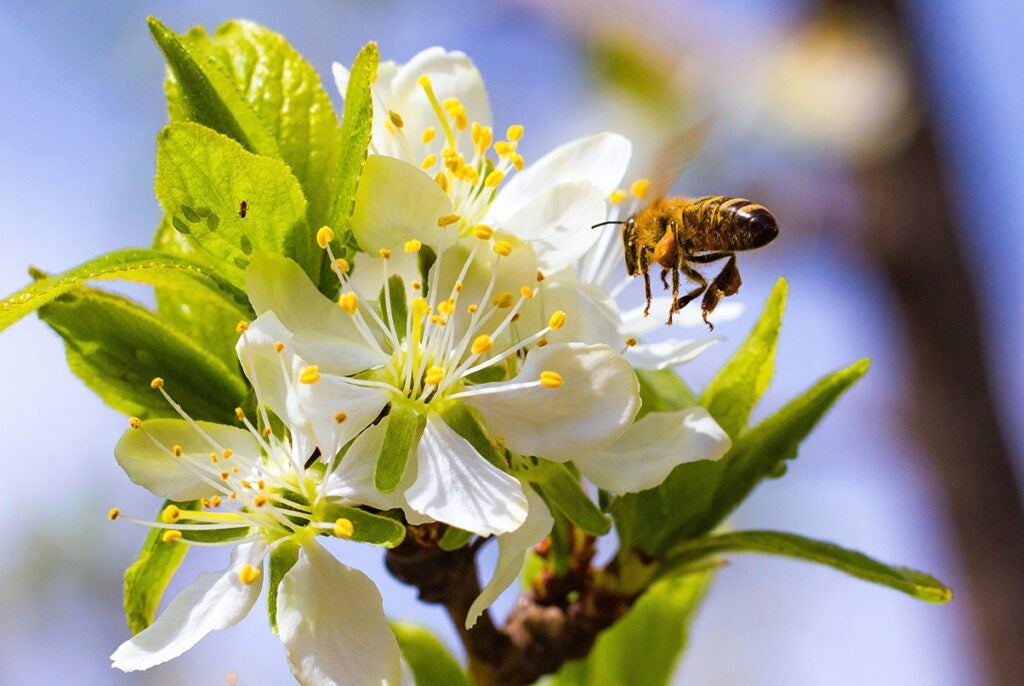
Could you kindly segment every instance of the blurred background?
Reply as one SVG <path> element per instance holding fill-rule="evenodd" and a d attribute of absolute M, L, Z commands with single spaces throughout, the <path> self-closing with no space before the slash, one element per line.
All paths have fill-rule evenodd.
<path fill-rule="evenodd" d="M 166 121 L 162 91 L 163 61 L 145 27 L 146 14 L 157 14 L 175 30 L 246 16 L 282 33 L 318 68 L 331 92 L 331 61 L 349 62 L 364 41 L 378 40 L 384 57 L 403 61 L 433 43 L 469 52 L 487 81 L 497 127 L 523 122 L 528 162 L 563 140 L 609 128 L 635 140 L 637 176 L 663 139 L 687 123 L 706 116 L 713 124 L 706 143 L 677 186 L 679 193 L 745 195 L 772 208 L 783 230 L 775 244 L 742 258 L 744 316 L 715 329 L 730 339 L 681 371 L 699 389 L 743 338 L 778 274 L 791 280 L 791 299 L 779 347 L 776 380 L 758 411 L 761 417 L 826 373 L 864 355 L 874 359 L 872 370 L 807 442 L 784 480 L 765 484 L 735 516 L 736 527 L 784 529 L 831 540 L 934 573 L 957 590 L 953 604 L 933 607 L 810 565 L 762 557 L 737 557 L 721 571 L 696 626 L 676 683 L 766 685 L 864 684 L 1005 685 L 1024 683 L 1024 526 L 1017 475 L 1022 467 L 1024 367 L 1017 343 L 1024 337 L 1024 87 L 1023 5 L 1009 0 L 947 0 L 939 2 L 703 0 L 462 2 L 205 2 L 53 3 L 7 0 L 0 5 L 0 236 L 0 293 L 12 292 L 26 284 L 28 264 L 57 272 L 113 248 L 147 245 L 161 214 L 152 190 L 155 134 Z M 130 483 L 112 459 L 112 447 L 126 424 L 69 374 L 58 337 L 32 317 L 0 335 L 0 425 L 4 484 L 0 515 L 0 684 L 221 684 L 233 672 L 241 685 L 289 683 L 285 654 L 258 610 L 235 629 L 210 636 L 184 657 L 144 674 L 124 675 L 109 670 L 107 656 L 128 634 L 120 610 L 121 576 L 146 532 L 105 519 L 110 505 L 147 517 L 158 501 Z M 391 616 L 427 623 L 456 644 L 444 615 L 389 579 L 376 550 L 341 544 L 337 554 L 379 581 Z M 223 550 L 192 552 L 172 591 L 201 571 L 224 567 Z"/>

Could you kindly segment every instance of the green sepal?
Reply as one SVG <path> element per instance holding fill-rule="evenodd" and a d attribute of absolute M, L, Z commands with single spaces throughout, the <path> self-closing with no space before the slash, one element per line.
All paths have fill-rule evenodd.
<path fill-rule="evenodd" d="M 375 488 L 382 493 L 389 493 L 397 487 L 405 473 L 408 460 L 425 423 L 425 418 L 410 404 L 398 401 L 392 401 L 388 416 L 384 439 L 376 464 L 374 479 Z"/>
<path fill-rule="evenodd" d="M 504 471 L 509 469 L 508 461 L 496 448 L 488 436 L 482 425 L 470 408 L 460 402 L 444 405 L 440 413 L 444 422 L 463 438 L 467 440 L 480 455 L 493 465 Z"/>
<path fill-rule="evenodd" d="M 251 533 L 252 529 L 249 527 L 235 527 L 237 528 L 219 529 L 204 529 L 182 530 L 182 540 L 204 543 L 218 543 L 238 540 L 247 536 Z M 195 522 L 182 518 L 179 523 L 186 524 Z"/>
<path fill-rule="evenodd" d="M 152 624 L 162 597 L 171 579 L 183 560 L 188 550 L 188 546 L 180 543 L 167 543 L 162 540 L 165 529 L 151 528 L 133 564 L 124 573 L 123 604 L 127 624 L 133 634 L 137 634 Z M 182 509 L 193 509 L 199 502 L 180 502 L 166 501 L 160 509 L 161 514 L 168 505 L 175 505 Z M 159 512 L 155 521 L 160 521 Z"/>
<path fill-rule="evenodd" d="M 577 477 L 572 474 L 566 465 L 545 460 L 541 460 L 529 469 L 516 474 L 537 487 L 548 503 L 552 505 L 568 519 L 584 531 L 596 535 L 604 535 L 610 530 L 611 524 L 609 520 L 585 493 Z"/>
<path fill-rule="evenodd" d="M 416 624 L 405 622 L 393 622 L 391 625 L 403 656 L 412 673 L 416 686 L 469 686 L 468 678 L 457 661 L 439 638 L 427 629 Z"/>
<path fill-rule="evenodd" d="M 860 579 L 892 588 L 923 601 L 934 603 L 946 603 L 952 599 L 953 591 L 936 578 L 916 570 L 885 564 L 856 551 L 843 548 L 831 543 L 811 539 L 790 533 L 771 531 L 740 531 L 708 536 L 683 543 L 673 548 L 667 556 L 663 566 L 667 569 L 693 562 L 707 556 L 722 553 L 760 553 L 778 555 L 826 565 Z"/>
<path fill-rule="evenodd" d="M 445 531 L 438 544 L 441 549 L 447 551 L 453 551 L 461 548 L 465 546 L 470 542 L 474 535 L 473 533 L 450 525 Z"/>
<path fill-rule="evenodd" d="M 277 617 L 277 602 L 279 586 L 284 577 L 298 561 L 300 545 L 290 539 L 277 544 L 272 548 L 269 557 L 269 581 L 267 599 L 269 622 L 273 632 L 278 634 Z"/>
<path fill-rule="evenodd" d="M 698 405 L 697 401 L 691 390 L 673 370 L 646 370 L 636 369 L 635 373 L 639 383 L 641 406 L 637 419 L 651 412 L 667 412 L 678 411 Z"/>
<path fill-rule="evenodd" d="M 393 548 L 401 544 L 405 537 L 406 529 L 404 525 L 395 519 L 384 515 L 371 513 L 354 507 L 338 504 L 328 504 L 323 511 L 323 521 L 330 523 L 334 522 L 338 519 L 348 519 L 352 524 L 353 532 L 349 539 L 354 541 L 372 544 L 386 548 Z"/>
<path fill-rule="evenodd" d="M 405 286 L 402 277 L 396 274 L 389 277 L 386 285 L 382 287 L 378 299 L 379 308 L 383 321 L 390 324 L 395 330 L 400 340 L 404 340 L 406 333 L 406 324 L 408 313 Z M 390 318 L 388 312 L 388 298 L 390 298 Z"/>

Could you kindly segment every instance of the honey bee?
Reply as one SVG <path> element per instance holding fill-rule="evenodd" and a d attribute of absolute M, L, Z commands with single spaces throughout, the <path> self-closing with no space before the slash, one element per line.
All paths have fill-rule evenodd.
<path fill-rule="evenodd" d="M 248 204 L 246 200 L 242 200 L 240 204 L 239 211 L 238 213 L 240 218 L 244 219 L 247 215 L 248 209 Z"/>
<path fill-rule="evenodd" d="M 778 234 L 778 224 L 768 208 L 741 198 L 718 196 L 696 198 L 664 197 L 686 159 L 677 153 L 694 147 L 695 139 L 702 134 L 702 129 L 695 129 L 672 141 L 668 149 L 669 157 L 675 157 L 676 169 L 663 176 L 653 196 L 654 200 L 624 221 L 603 222 L 594 227 L 612 223 L 624 224 L 622 235 L 627 273 L 631 276 L 643 275 L 647 305 L 643 313 L 648 316 L 652 299 L 649 269 L 654 263 L 661 266 L 661 281 L 666 290 L 670 287 L 666 277 L 671 273 L 672 302 L 666 323 L 671 325 L 675 313 L 703 294 L 701 308 L 703 321 L 713 330 L 708 318 L 722 298 L 737 293 L 742 283 L 736 264 L 736 251 L 759 249 L 771 242 Z M 720 273 L 710 283 L 693 266 L 722 260 L 728 259 Z M 698 285 L 680 297 L 680 273 Z"/>

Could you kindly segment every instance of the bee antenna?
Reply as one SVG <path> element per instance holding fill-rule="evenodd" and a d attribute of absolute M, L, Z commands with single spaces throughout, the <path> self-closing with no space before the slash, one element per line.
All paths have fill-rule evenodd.
<path fill-rule="evenodd" d="M 626 221 L 618 220 L 611 220 L 592 225 L 591 229 L 595 229 L 606 225 L 613 224 L 624 224 Z"/>

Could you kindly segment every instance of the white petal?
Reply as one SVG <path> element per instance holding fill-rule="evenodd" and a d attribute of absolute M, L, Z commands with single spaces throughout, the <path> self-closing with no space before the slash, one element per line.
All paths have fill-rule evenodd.
<path fill-rule="evenodd" d="M 267 311 L 254 320 L 236 343 L 236 353 L 241 363 L 243 371 L 255 390 L 259 402 L 283 419 L 288 419 L 288 399 L 290 391 L 290 380 L 284 371 L 293 369 L 295 354 L 294 336 L 281 322 L 275 312 Z M 279 342 L 286 345 L 281 353 L 276 352 L 275 344 Z"/>
<path fill-rule="evenodd" d="M 417 477 L 415 483 L 404 493 L 410 506 L 433 519 L 485 536 L 513 531 L 523 523 L 527 514 L 527 502 L 520 482 L 491 464 L 477 452 L 469 442 L 454 431 L 441 418 L 431 415 L 428 420 L 417 450 Z"/>
<path fill-rule="evenodd" d="M 401 678 L 400 655 L 397 642 L 384 615 L 381 596 L 373 582 L 363 573 L 345 566 L 315 541 L 303 546 L 298 560 L 281 581 L 277 598 L 278 633 L 285 647 L 293 674 L 302 686 L 399 685 Z"/>
<path fill-rule="evenodd" d="M 483 221 L 531 243 L 537 255 L 539 268 L 546 273 L 560 270 L 573 263 L 587 252 L 600 237 L 599 233 L 591 229 L 592 225 L 604 219 L 606 212 L 605 200 L 600 190 L 588 181 L 562 183 L 544 189 L 512 214 L 502 219 L 492 220 L 488 217 Z"/>
<path fill-rule="evenodd" d="M 516 580 L 522 569 L 527 551 L 550 533 L 554 520 L 543 499 L 530 488 L 526 488 L 525 492 L 528 502 L 528 513 L 526 521 L 515 531 L 497 536 L 499 550 L 497 562 L 491 579 L 471 605 L 466 617 L 466 629 L 472 629 L 481 614 Z"/>
<path fill-rule="evenodd" d="M 638 337 L 649 332 L 662 329 L 672 300 L 670 296 L 652 298 L 649 316 L 644 317 L 645 304 L 622 312 L 623 329 L 630 334 Z M 698 327 L 706 329 L 707 325 L 702 320 L 699 305 L 693 303 L 674 314 L 674 327 Z M 742 314 L 745 308 L 741 302 L 725 301 L 718 305 L 714 313 L 714 320 L 716 324 L 735 320 Z"/>
<path fill-rule="evenodd" d="M 254 308 L 259 316 L 269 311 L 273 312 L 285 328 L 292 334 L 296 352 L 325 371 L 342 375 L 357 373 L 381 364 L 381 352 L 368 344 L 358 332 L 350 316 L 321 294 L 295 262 L 278 255 L 262 254 L 254 257 L 246 274 L 246 288 Z"/>
<path fill-rule="evenodd" d="M 357 191 L 351 225 L 353 233 L 362 250 L 375 255 L 381 249 L 401 249 L 405 242 L 414 238 L 427 245 L 436 246 L 440 235 L 439 218 L 453 213 L 451 201 L 433 179 L 419 168 L 402 160 L 378 155 L 372 155 L 367 158 Z"/>
<path fill-rule="evenodd" d="M 560 310 L 567 313 L 566 321 L 561 329 L 551 331 L 545 337 L 550 343 L 569 342 L 579 342 L 591 344 L 605 344 L 617 349 L 624 347 L 625 336 L 619 332 L 619 316 L 614 304 L 599 286 L 555 278 L 546 278 L 534 298 L 525 303 L 517 327 L 519 331 L 532 333 L 546 327 L 552 314 Z"/>
<path fill-rule="evenodd" d="M 356 385 L 346 378 L 332 375 L 324 375 L 314 384 L 298 384 L 295 395 L 297 414 L 315 437 L 318 445 L 325 456 L 332 456 L 377 418 L 390 399 L 390 393 L 383 389 Z M 339 413 L 344 413 L 344 419 L 339 421 Z"/>
<path fill-rule="evenodd" d="M 166 499 L 181 501 L 193 500 L 212 495 L 216 489 L 197 475 L 197 471 L 208 468 L 210 453 L 229 448 L 236 454 L 240 466 L 252 465 L 259 454 L 259 444 L 249 432 L 238 428 L 206 422 L 196 422 L 217 444 L 211 444 L 183 419 L 152 419 L 144 422 L 141 429 L 129 429 L 122 437 L 115 448 L 115 458 L 133 482 Z M 182 456 L 176 458 L 154 443 L 154 439 L 170 451 L 176 446 L 182 447 Z M 185 464 L 186 459 L 198 465 L 198 470 L 189 469 Z"/>
<path fill-rule="evenodd" d="M 202 574 L 174 598 L 153 624 L 121 645 L 111 656 L 112 666 L 126 672 L 148 669 L 181 655 L 210 632 L 232 626 L 245 617 L 259 597 L 262 585 L 262 574 L 254 583 L 246 584 L 239 579 L 239 572 L 247 564 L 260 569 L 266 550 L 265 544 L 259 542 L 239 545 L 234 549 L 229 567 L 222 572 Z"/>
<path fill-rule="evenodd" d="M 565 182 L 588 181 L 598 188 L 603 197 L 607 197 L 618 185 L 626 171 L 631 153 L 631 142 L 620 135 L 607 132 L 569 142 L 555 149 L 519 173 L 514 175 L 500 191 L 490 209 L 492 215 L 498 217 L 508 217 L 517 209 L 549 187 Z"/>
<path fill-rule="evenodd" d="M 703 407 L 694 407 L 679 412 L 651 413 L 641 418 L 616 441 L 602 448 L 580 453 L 575 459 L 575 464 L 588 479 L 601 488 L 616 494 L 641 491 L 660 485 L 676 465 L 701 460 L 717 460 L 727 453 L 731 446 L 730 439 Z"/>
<path fill-rule="evenodd" d="M 638 384 L 635 374 L 626 360 L 607 346 L 562 343 L 534 349 L 528 354 L 522 371 L 511 381 L 480 385 L 477 389 L 498 389 L 519 383 L 539 380 L 542 371 L 554 371 L 561 375 L 563 382 L 559 388 L 532 387 L 466 397 L 464 401 L 480 412 L 489 431 L 515 452 L 561 461 L 569 460 L 586 451 L 594 449 L 620 436 L 632 422 L 640 406 Z"/>
<path fill-rule="evenodd" d="M 647 344 L 641 343 L 626 349 L 625 356 L 632 366 L 637 369 L 656 370 L 669 369 L 690 361 L 698 356 L 708 348 L 722 340 L 718 338 L 692 340 L 673 340 Z"/>

